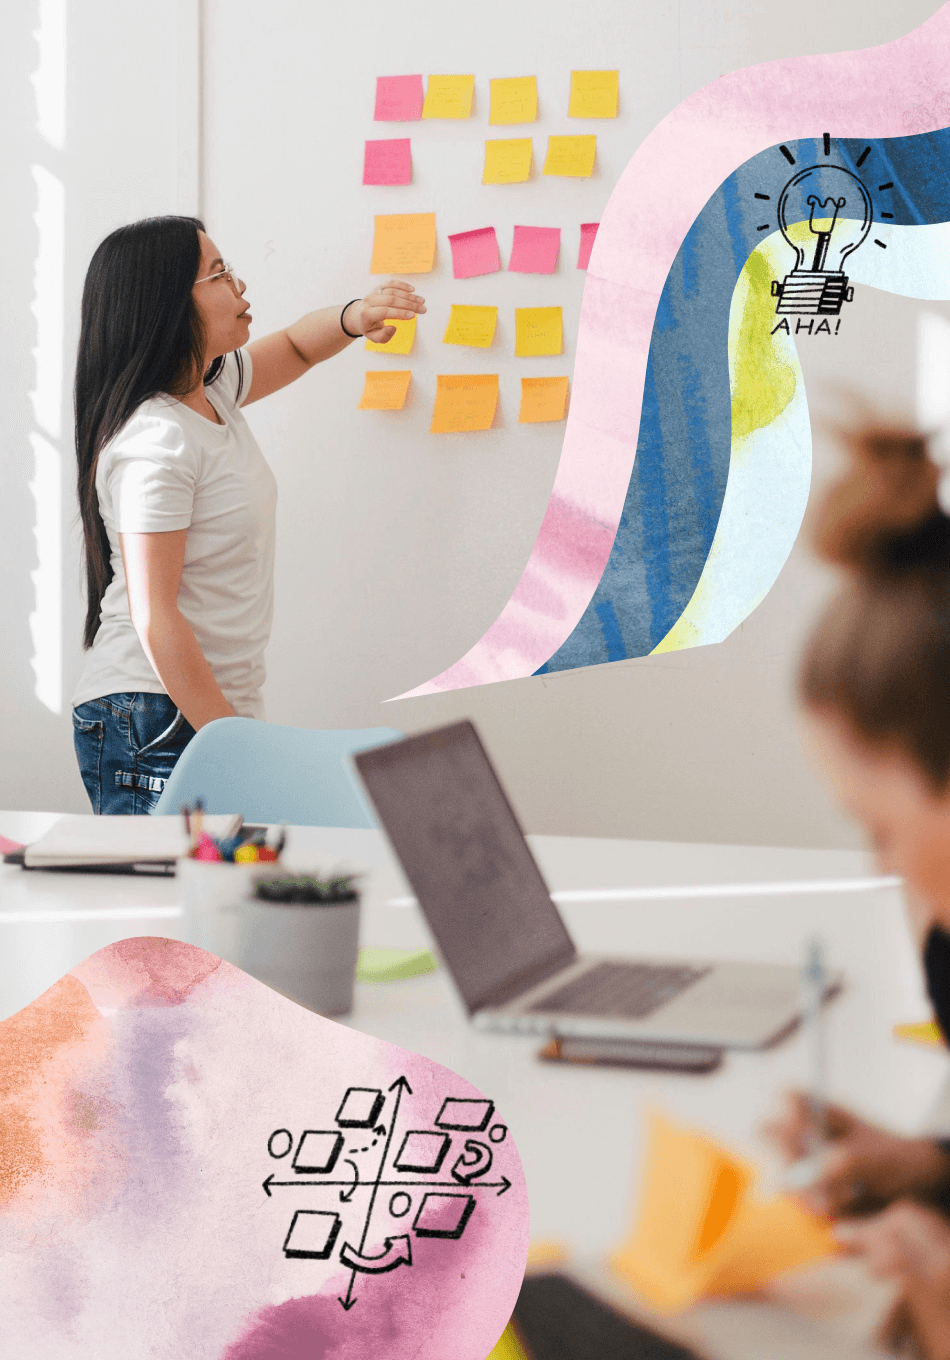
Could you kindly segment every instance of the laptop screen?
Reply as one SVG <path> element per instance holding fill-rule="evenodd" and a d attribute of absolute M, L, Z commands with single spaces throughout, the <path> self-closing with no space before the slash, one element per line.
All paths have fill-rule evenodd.
<path fill-rule="evenodd" d="M 470 1014 L 488 1005 L 500 1005 L 572 962 L 577 953 L 530 851 L 517 820 L 472 723 L 463 721 L 355 755 L 355 763 Z"/>

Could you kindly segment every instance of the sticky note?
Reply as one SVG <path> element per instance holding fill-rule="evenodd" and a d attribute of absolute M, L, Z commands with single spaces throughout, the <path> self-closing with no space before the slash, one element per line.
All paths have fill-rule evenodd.
<path fill-rule="evenodd" d="M 397 355 L 407 355 L 412 351 L 416 330 L 416 316 L 409 319 L 387 318 L 383 324 L 396 327 L 395 333 L 386 343 L 377 343 L 367 339 L 365 345 L 366 350 Z"/>
<path fill-rule="evenodd" d="M 530 176 L 532 157 L 532 139 L 513 139 L 487 140 L 485 144 L 485 158 L 482 184 L 517 183 L 527 181 Z"/>
<path fill-rule="evenodd" d="M 564 418 L 569 386 L 569 378 L 564 377 L 523 377 L 521 403 L 519 414 L 519 423 L 538 423 L 562 420 Z"/>
<path fill-rule="evenodd" d="M 580 135 L 578 136 L 549 136 L 547 152 L 543 170 L 544 175 L 571 177 L 589 177 L 593 174 L 596 151 L 596 135 Z"/>
<path fill-rule="evenodd" d="M 406 76 L 377 77 L 374 121 L 418 121 L 422 115 L 423 93 L 422 75 L 410 75 Z"/>
<path fill-rule="evenodd" d="M 356 974 L 356 981 L 375 983 L 383 983 L 405 979 L 435 971 L 438 965 L 435 955 L 430 950 L 371 946 L 361 946 L 359 952 Z"/>
<path fill-rule="evenodd" d="M 468 119 L 471 115 L 474 87 L 474 75 L 431 75 L 428 79 L 424 103 L 422 110 L 422 118 L 449 119 Z"/>
<path fill-rule="evenodd" d="M 515 309 L 516 333 L 516 355 L 522 357 L 561 354 L 563 349 L 562 307 L 543 307 L 539 308 L 519 308 Z"/>
<path fill-rule="evenodd" d="M 944 1042 L 942 1034 L 935 1021 L 927 1021 L 923 1022 L 908 1022 L 896 1024 L 893 1030 L 894 1037 L 928 1046 L 943 1046 Z"/>
<path fill-rule="evenodd" d="M 379 215 L 375 216 L 375 232 L 370 272 L 392 274 L 431 272 L 434 263 L 436 243 L 435 213 L 417 213 L 413 214 Z"/>
<path fill-rule="evenodd" d="M 568 115 L 572 117 L 591 118 L 617 118 L 619 89 L 619 72 L 615 70 L 597 70 L 593 71 L 572 71 Z"/>
<path fill-rule="evenodd" d="M 499 379 L 497 374 L 482 374 L 462 375 L 437 375 L 437 391 L 430 433 L 486 430 L 493 422 L 498 400 Z"/>
<path fill-rule="evenodd" d="M 463 345 L 486 348 L 491 346 L 497 322 L 497 306 L 452 305 L 449 322 L 443 338 L 443 343 Z"/>
<path fill-rule="evenodd" d="M 538 104 L 536 76 L 527 77 L 490 79 L 490 125 L 498 125 L 526 123 L 536 121 Z"/>
<path fill-rule="evenodd" d="M 364 389 L 358 408 L 362 410 L 399 410 L 403 408 L 408 392 L 411 379 L 411 370 L 366 371 Z"/>
<path fill-rule="evenodd" d="M 592 248 L 600 223 L 583 223 L 580 228 L 580 243 L 577 264 L 577 268 L 586 270 L 588 267 Z"/>
<path fill-rule="evenodd" d="M 500 271 L 501 267 L 496 235 L 493 226 L 450 235 L 449 240 L 452 252 L 454 278 L 466 278 Z"/>
<path fill-rule="evenodd" d="M 513 246 L 508 266 L 509 271 L 529 273 L 540 273 L 549 274 L 556 271 L 560 244 L 560 228 L 520 226 L 514 225 Z"/>
<path fill-rule="evenodd" d="M 363 185 L 399 185 L 412 183 L 411 143 L 409 138 L 402 139 L 370 140 L 365 141 Z"/>

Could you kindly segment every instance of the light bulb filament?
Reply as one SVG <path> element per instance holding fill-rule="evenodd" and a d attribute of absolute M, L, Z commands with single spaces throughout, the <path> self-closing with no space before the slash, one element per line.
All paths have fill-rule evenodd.
<path fill-rule="evenodd" d="M 809 195 L 806 201 L 810 208 L 809 228 L 818 237 L 812 269 L 817 272 L 824 269 L 831 237 L 837 219 L 838 211 L 846 205 L 846 197 L 821 199 L 816 195 Z M 814 215 L 816 208 L 822 208 L 824 215 L 820 220 L 822 226 L 815 226 Z M 830 204 L 834 210 L 829 219 L 827 210 Z"/>

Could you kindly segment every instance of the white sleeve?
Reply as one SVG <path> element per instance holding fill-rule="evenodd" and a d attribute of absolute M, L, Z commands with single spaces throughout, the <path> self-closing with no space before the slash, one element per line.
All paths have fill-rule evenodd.
<path fill-rule="evenodd" d="M 217 393 L 231 406 L 244 404 L 249 393 L 253 374 L 253 363 L 249 350 L 245 347 L 227 354 L 221 370 L 212 385 Z"/>
<path fill-rule="evenodd" d="M 97 474 L 97 484 L 107 495 L 114 527 L 117 533 L 167 532 L 187 528 L 191 522 L 198 471 L 198 454 L 189 445 L 181 426 L 172 421 L 150 416 L 134 416 L 102 454 Z"/>

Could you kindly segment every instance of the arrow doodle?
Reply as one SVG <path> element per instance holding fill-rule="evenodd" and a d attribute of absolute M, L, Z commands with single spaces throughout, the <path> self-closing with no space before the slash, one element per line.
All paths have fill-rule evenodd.
<path fill-rule="evenodd" d="M 349 1202 L 354 1194 L 357 1187 L 360 1183 L 359 1170 L 356 1164 L 350 1159 L 345 1159 L 345 1164 L 352 1167 L 355 1175 L 355 1179 L 347 1191 L 340 1190 L 338 1199 L 342 1202 Z"/>
<path fill-rule="evenodd" d="M 492 1165 L 493 1157 L 491 1149 L 485 1144 L 475 1139 L 467 1139 L 464 1144 L 465 1152 L 458 1157 L 451 1169 L 451 1176 L 461 1184 L 468 1186 L 474 1180 L 488 1173 Z"/>
<path fill-rule="evenodd" d="M 386 1237 L 384 1251 L 376 1256 L 364 1257 L 349 1244 L 344 1244 L 340 1252 L 340 1259 L 342 1263 L 361 1273 L 376 1274 L 389 1272 L 404 1263 L 408 1265 L 412 1265 L 411 1243 L 408 1235 L 400 1235 L 392 1238 Z"/>

